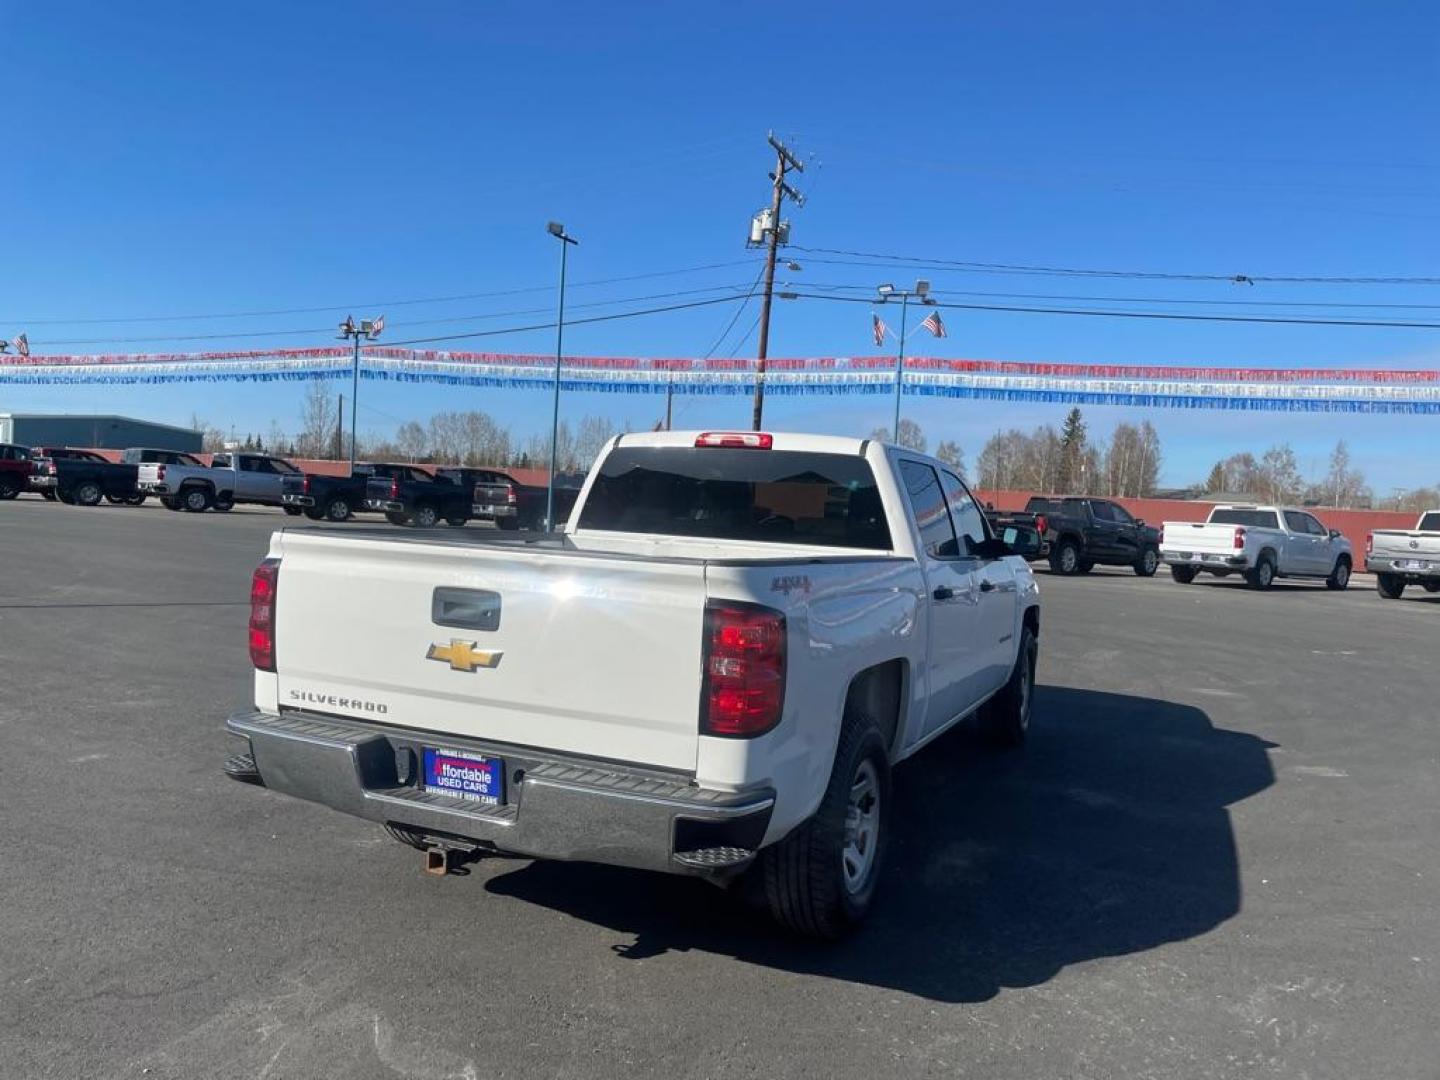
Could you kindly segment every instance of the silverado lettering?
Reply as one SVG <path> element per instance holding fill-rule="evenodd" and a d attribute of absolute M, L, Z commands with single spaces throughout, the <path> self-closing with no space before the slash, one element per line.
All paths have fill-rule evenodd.
<path fill-rule="evenodd" d="M 388 705 L 356 698 L 349 698 L 300 690 L 292 689 L 287 693 L 291 701 L 322 705 L 345 709 L 353 709 L 378 714 L 388 714 Z"/>

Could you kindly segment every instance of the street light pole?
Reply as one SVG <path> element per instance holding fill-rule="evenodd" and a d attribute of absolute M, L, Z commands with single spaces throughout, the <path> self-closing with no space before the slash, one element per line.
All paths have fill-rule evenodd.
<path fill-rule="evenodd" d="M 557 322 L 557 335 L 552 404 L 552 431 L 549 476 L 547 484 L 546 517 L 546 531 L 554 531 L 554 495 L 558 456 L 558 432 L 560 388 L 563 347 L 564 307 L 568 246 L 578 245 L 578 241 L 566 233 L 561 223 L 552 221 L 547 224 L 547 231 L 561 241 L 561 252 Z"/>
<path fill-rule="evenodd" d="M 897 290 L 889 283 L 878 286 L 878 302 L 883 304 L 896 297 L 900 298 L 902 303 L 902 313 L 899 337 L 899 345 L 895 378 L 895 397 L 894 420 L 892 431 L 892 438 L 897 444 L 899 440 L 899 426 L 901 415 L 905 346 L 909 299 L 916 298 L 923 304 L 932 306 L 937 302 L 930 294 L 930 284 L 928 280 L 919 279 L 912 290 Z"/>
<path fill-rule="evenodd" d="M 361 339 L 373 340 L 378 338 L 384 327 L 384 315 L 372 319 L 364 319 L 357 325 L 352 316 L 348 316 L 344 323 L 339 324 L 339 339 L 352 339 L 354 344 L 352 370 L 351 426 L 349 456 L 350 471 L 353 476 L 356 457 L 356 448 L 358 405 L 358 383 L 360 364 Z M 339 426 L 337 422 L 337 438 L 339 434 Z"/>

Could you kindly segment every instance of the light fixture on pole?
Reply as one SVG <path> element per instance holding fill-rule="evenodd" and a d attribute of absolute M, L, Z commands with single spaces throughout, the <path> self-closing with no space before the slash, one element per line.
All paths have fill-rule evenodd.
<path fill-rule="evenodd" d="M 356 439 L 358 404 L 358 383 L 360 363 L 360 349 L 362 340 L 375 340 L 384 329 L 384 315 L 372 319 L 364 319 L 357 325 L 352 316 L 347 316 L 346 320 L 339 324 L 338 339 L 343 340 L 353 340 L 354 345 L 352 371 L 351 427 L 350 437 L 349 458 L 350 471 L 353 476 L 356 456 Z"/>
<path fill-rule="evenodd" d="M 557 327 L 556 355 L 555 359 L 552 412 L 552 432 L 546 506 L 546 529 L 551 532 L 554 528 L 554 494 L 558 461 L 558 436 L 559 404 L 563 343 L 565 289 L 568 246 L 578 245 L 578 241 L 566 233 L 563 224 L 551 220 L 547 225 L 547 231 L 561 242 L 561 251 Z"/>
<path fill-rule="evenodd" d="M 907 323 L 908 303 L 911 298 L 915 298 L 925 305 L 933 306 L 937 302 L 930 294 L 931 283 L 925 279 L 918 279 L 912 289 L 897 289 L 890 282 L 877 286 L 878 303 L 883 304 L 897 297 L 902 301 L 902 313 L 898 343 L 895 392 L 894 424 L 892 430 L 892 439 L 898 444 L 903 380 L 904 351 Z"/>

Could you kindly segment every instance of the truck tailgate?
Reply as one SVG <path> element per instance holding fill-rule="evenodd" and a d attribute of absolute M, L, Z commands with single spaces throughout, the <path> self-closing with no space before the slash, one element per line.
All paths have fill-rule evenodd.
<path fill-rule="evenodd" d="M 1165 521 L 1163 527 L 1164 532 L 1162 548 L 1166 553 L 1223 554 L 1227 556 L 1237 554 L 1235 546 L 1236 526 L 1228 524 L 1211 524 Z"/>
<path fill-rule="evenodd" d="M 276 609 L 279 705 L 374 719 L 401 726 L 674 769 L 693 770 L 696 764 L 705 565 L 701 561 L 645 560 L 511 546 L 363 540 L 308 530 L 284 533 L 275 541 L 282 557 Z"/>
<path fill-rule="evenodd" d="M 1377 530 L 1372 533 L 1373 556 L 1407 560 L 1414 559 L 1440 560 L 1440 533 L 1415 531 L 1387 530 Z"/>

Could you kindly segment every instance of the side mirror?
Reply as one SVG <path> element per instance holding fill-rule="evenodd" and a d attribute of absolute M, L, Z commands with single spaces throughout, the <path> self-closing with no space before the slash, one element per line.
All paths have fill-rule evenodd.
<path fill-rule="evenodd" d="M 1142 527 L 1146 524 L 1144 519 L 1135 518 L 1135 523 L 1137 527 Z"/>
<path fill-rule="evenodd" d="M 1042 547 L 1041 537 L 1036 529 L 1022 525 L 1005 525 L 1000 532 L 1000 536 L 975 545 L 974 554 L 982 558 L 999 558 L 1012 555 L 1031 558 L 1040 554 Z"/>
<path fill-rule="evenodd" d="M 1341 539 L 1342 535 L 1340 531 L 1333 529 L 1329 530 L 1329 538 L 1332 540 Z"/>

